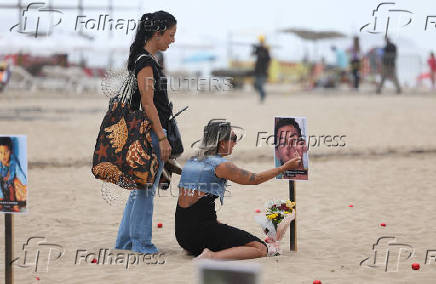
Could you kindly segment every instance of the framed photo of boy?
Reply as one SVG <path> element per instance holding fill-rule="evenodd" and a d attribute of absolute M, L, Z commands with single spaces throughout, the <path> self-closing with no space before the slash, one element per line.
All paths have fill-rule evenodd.
<path fill-rule="evenodd" d="M 22 135 L 4 135 L 0 134 L 0 213 L 27 213 L 27 137 Z"/>
<path fill-rule="evenodd" d="M 306 118 L 304 117 L 274 117 L 274 158 L 275 166 L 279 167 L 291 159 L 298 156 L 302 159 L 298 169 L 288 170 L 276 177 L 278 179 L 301 180 L 308 180 L 308 166 L 309 160 L 308 155 Z"/>

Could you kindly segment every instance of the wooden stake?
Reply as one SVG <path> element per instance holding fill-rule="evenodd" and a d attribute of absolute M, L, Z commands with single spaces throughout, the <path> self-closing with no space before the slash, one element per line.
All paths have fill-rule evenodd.
<path fill-rule="evenodd" d="M 297 219 L 297 215 L 295 215 L 295 220 L 291 222 L 290 227 L 290 251 L 297 251 L 297 229 L 296 225 Z M 289 200 L 292 202 L 296 202 L 295 185 L 295 181 L 291 180 L 289 182 Z M 296 209 L 296 206 L 293 208 Z"/>
<path fill-rule="evenodd" d="M 13 256 L 13 251 L 14 251 L 13 247 L 14 241 L 13 243 L 14 238 L 13 223 L 13 214 L 7 214 L 6 212 L 5 217 L 5 284 L 13 284 L 14 280 L 13 268 L 12 264 Z"/>

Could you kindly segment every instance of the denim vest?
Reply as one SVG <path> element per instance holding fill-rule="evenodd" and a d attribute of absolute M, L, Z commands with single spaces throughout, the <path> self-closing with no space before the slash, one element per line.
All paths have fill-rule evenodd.
<path fill-rule="evenodd" d="M 212 194 L 216 196 L 220 197 L 221 204 L 223 204 L 223 199 L 226 188 L 227 183 L 227 179 L 218 178 L 215 174 L 215 168 L 220 164 L 227 161 L 226 159 L 220 156 L 216 155 L 217 156 L 207 156 L 201 160 L 196 157 L 190 158 L 186 163 L 183 168 L 181 178 L 178 187 L 188 189 L 194 190 L 198 190 L 203 192 Z"/>

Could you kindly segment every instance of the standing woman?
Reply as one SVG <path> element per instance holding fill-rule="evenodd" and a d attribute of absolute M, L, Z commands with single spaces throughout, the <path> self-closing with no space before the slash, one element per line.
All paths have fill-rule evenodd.
<path fill-rule="evenodd" d="M 158 253 L 157 249 L 152 242 L 152 230 L 153 198 L 163 170 L 163 165 L 169 158 L 171 151 L 171 147 L 166 137 L 166 132 L 171 112 L 170 104 L 167 91 L 167 82 L 162 70 L 155 57 L 156 52 L 168 50 L 170 44 L 175 42 L 176 20 L 174 16 L 164 11 L 144 14 L 141 18 L 134 41 L 131 45 L 127 69 L 135 73 L 137 80 L 138 88 L 132 96 L 132 108 L 137 109 L 142 108 L 152 123 L 152 130 L 151 134 L 153 151 L 157 154 L 159 162 L 159 169 L 152 187 L 144 190 L 132 190 L 127 201 L 118 233 L 115 248 L 124 249 L 146 254 Z"/>

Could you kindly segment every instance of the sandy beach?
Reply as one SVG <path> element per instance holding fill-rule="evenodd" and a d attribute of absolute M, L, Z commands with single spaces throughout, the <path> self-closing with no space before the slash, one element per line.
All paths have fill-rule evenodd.
<path fill-rule="evenodd" d="M 224 118 L 245 129 L 245 136 L 237 145 L 230 159 L 238 165 L 254 172 L 273 167 L 273 147 L 262 140 L 257 142 L 259 133 L 264 137 L 273 134 L 273 116 L 306 116 L 309 135 L 322 142 L 310 146 L 309 181 L 296 182 L 298 252 L 289 252 L 289 231 L 282 242 L 283 253 L 279 256 L 245 261 L 260 264 L 262 268 L 262 283 L 311 283 L 318 278 L 323 284 L 336 283 L 429 283 L 436 278 L 435 206 L 436 198 L 436 94 L 416 94 L 411 92 L 398 96 L 387 90 L 385 94 L 341 92 L 309 93 L 283 90 L 270 93 L 265 104 L 259 104 L 255 92 L 221 92 L 213 94 L 170 94 L 177 110 L 189 104 L 190 109 L 178 118 L 186 150 L 180 159 L 181 165 L 193 152 L 189 145 L 201 138 L 203 126 L 212 118 Z M 61 246 L 65 253 L 58 259 L 40 260 L 37 273 L 33 264 L 26 268 L 15 266 L 15 283 L 127 283 L 135 281 L 142 283 L 196 283 L 195 264 L 178 245 L 174 235 L 174 215 L 177 198 L 177 176 L 170 190 L 160 192 L 155 198 L 153 226 L 153 241 L 162 253 L 159 264 L 135 263 L 126 268 L 126 264 L 91 263 L 79 257 L 80 263 L 75 264 L 77 257 L 107 249 L 114 253 L 130 253 L 126 251 L 112 250 L 128 191 L 111 188 L 110 193 L 118 195 L 110 205 L 103 197 L 101 183 L 92 176 L 90 169 L 95 140 L 109 100 L 101 94 L 76 95 L 0 93 L 0 134 L 27 134 L 28 144 L 29 174 L 28 215 L 15 215 L 15 257 L 23 257 L 23 245 L 30 237 L 44 237 L 48 243 Z M 288 199 L 288 182 L 281 180 L 272 180 L 258 186 L 241 186 L 233 183 L 222 207 L 217 205 L 219 221 L 247 230 L 263 239 L 263 234 L 253 218 L 256 209 L 262 209 L 268 199 Z M 398 244 L 407 244 L 414 254 L 408 259 L 406 251 L 392 250 L 388 273 L 383 265 L 371 267 L 363 260 L 374 257 L 373 246 L 380 237 L 395 237 Z M 345 146 L 328 146 L 323 139 L 327 135 L 344 135 Z M 411 263 L 421 264 L 421 270 L 411 270 Z M 380 245 L 379 254 L 385 253 L 389 245 Z M 0 237 L 2 255 L 4 251 L 4 233 Z M 392 271 L 397 261 L 395 254 L 399 259 L 398 271 Z M 163 228 L 157 228 L 156 223 L 163 223 Z M 0 267 L 4 267 L 3 256 Z M 4 217 L 0 221 L 3 228 Z"/>

